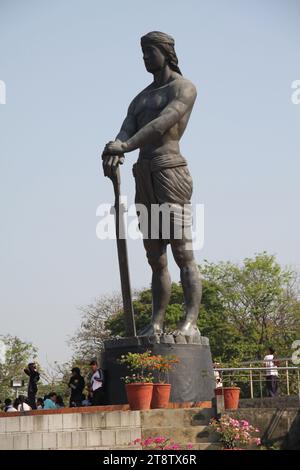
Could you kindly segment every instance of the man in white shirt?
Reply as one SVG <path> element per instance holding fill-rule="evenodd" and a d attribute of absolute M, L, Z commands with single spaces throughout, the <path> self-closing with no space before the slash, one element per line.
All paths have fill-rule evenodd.
<path fill-rule="evenodd" d="M 219 371 L 215 370 L 215 369 L 220 367 L 220 363 L 214 363 L 213 366 L 214 372 L 215 384 L 215 388 L 219 388 L 223 387 L 222 379 Z"/>
<path fill-rule="evenodd" d="M 92 399 L 92 406 L 96 406 L 103 405 L 104 403 L 104 374 L 102 369 L 98 367 L 97 361 L 93 359 L 90 363 L 90 365 L 92 370 L 92 374 L 91 379 L 90 388 Z"/>
<path fill-rule="evenodd" d="M 266 370 L 266 380 L 267 396 L 270 397 L 275 397 L 277 393 L 278 389 L 278 373 L 277 364 L 275 360 L 274 362 L 274 357 L 275 351 L 271 346 L 269 349 L 269 354 L 267 354 L 264 358 Z"/>

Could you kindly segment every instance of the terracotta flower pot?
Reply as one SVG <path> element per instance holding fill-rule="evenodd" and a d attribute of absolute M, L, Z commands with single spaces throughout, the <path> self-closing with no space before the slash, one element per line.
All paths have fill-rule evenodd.
<path fill-rule="evenodd" d="M 163 408 L 167 408 L 169 402 L 171 389 L 171 384 L 159 383 L 154 383 L 153 386 L 153 392 L 151 404 L 151 409 Z"/>
<path fill-rule="evenodd" d="M 224 397 L 224 405 L 225 409 L 231 410 L 235 410 L 238 409 L 240 391 L 240 387 L 221 387 L 215 389 L 215 395 L 218 396 L 223 395 Z"/>
<path fill-rule="evenodd" d="M 131 410 L 145 410 L 150 409 L 151 400 L 152 400 L 153 387 L 153 383 L 132 383 L 125 385 L 128 401 Z"/>

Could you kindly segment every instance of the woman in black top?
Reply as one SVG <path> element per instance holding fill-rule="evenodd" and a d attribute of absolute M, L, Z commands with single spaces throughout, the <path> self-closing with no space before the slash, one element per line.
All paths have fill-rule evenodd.
<path fill-rule="evenodd" d="M 80 369 L 78 367 L 74 367 L 72 370 L 72 374 L 68 385 L 71 389 L 70 403 L 70 407 L 77 407 L 82 405 L 83 392 L 85 385 L 85 381 L 83 377 L 82 377 L 80 373 Z"/>
<path fill-rule="evenodd" d="M 37 384 L 40 378 L 40 374 L 37 371 L 36 364 L 34 363 L 29 363 L 27 368 L 23 371 L 29 376 L 28 391 L 27 395 L 28 399 L 28 403 L 32 409 L 36 409 L 36 394 L 38 389 Z"/>

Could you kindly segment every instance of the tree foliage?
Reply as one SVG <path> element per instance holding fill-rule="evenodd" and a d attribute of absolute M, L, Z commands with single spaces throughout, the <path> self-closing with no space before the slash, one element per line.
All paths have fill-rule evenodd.
<path fill-rule="evenodd" d="M 29 342 L 23 341 L 16 336 L 8 335 L 1 335 L 0 338 L 2 355 L 0 365 L 0 399 L 3 400 L 9 397 L 13 397 L 13 391 L 11 387 L 11 380 L 16 379 L 24 379 L 28 377 L 24 374 L 24 369 L 28 363 L 36 359 L 37 355 L 37 349 Z"/>
<path fill-rule="evenodd" d="M 107 327 L 106 323 L 108 319 L 117 315 L 122 311 L 122 297 L 118 294 L 114 294 L 110 296 L 103 296 L 100 298 L 96 299 L 95 303 L 80 308 L 82 315 L 80 326 L 75 333 L 70 339 L 68 343 L 72 347 L 74 354 L 74 361 L 78 363 L 85 363 L 96 356 L 103 347 L 104 340 L 110 338 L 110 332 Z"/>
<path fill-rule="evenodd" d="M 291 344 L 300 334 L 300 312 L 299 293 L 297 273 L 291 269 L 281 267 L 274 256 L 263 252 L 245 260 L 240 264 L 229 262 L 210 263 L 206 261 L 199 267 L 202 278 L 203 290 L 202 300 L 199 312 L 198 325 L 202 335 L 209 338 L 214 360 L 231 364 L 263 357 L 268 346 L 273 344 L 279 356 L 291 356 Z M 99 299 L 95 305 L 89 306 L 84 310 L 83 322 L 73 340 L 79 350 L 84 351 L 90 356 L 95 354 L 103 345 L 103 340 L 109 337 L 125 336 L 124 316 L 120 297 L 113 296 Z M 181 283 L 173 283 L 170 302 L 166 310 L 165 331 L 172 332 L 184 314 L 184 301 Z M 133 304 L 137 330 L 141 329 L 151 321 L 151 289 L 144 289 L 135 293 Z"/>
<path fill-rule="evenodd" d="M 225 357 L 227 361 L 235 358 L 246 360 L 255 358 L 260 359 L 264 354 L 267 346 L 273 345 L 279 355 L 286 356 L 291 355 L 291 344 L 300 332 L 300 309 L 298 280 L 297 273 L 290 269 L 281 267 L 274 256 L 264 252 L 252 258 L 246 258 L 242 265 L 231 263 L 204 263 L 200 270 L 205 280 L 215 289 L 216 297 L 222 306 L 224 319 L 226 323 L 224 334 L 228 335 L 219 357 Z"/>

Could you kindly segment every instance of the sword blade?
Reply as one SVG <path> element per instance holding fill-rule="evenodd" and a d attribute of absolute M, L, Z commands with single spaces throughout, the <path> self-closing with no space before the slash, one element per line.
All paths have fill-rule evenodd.
<path fill-rule="evenodd" d="M 124 313 L 126 336 L 136 336 L 136 330 L 132 300 L 131 288 L 129 270 L 128 256 L 127 243 L 125 231 L 124 216 L 125 211 L 123 206 L 120 202 L 120 171 L 118 165 L 115 174 L 111 175 L 110 177 L 113 183 L 115 196 L 115 221 L 118 257 L 123 305 Z"/>

